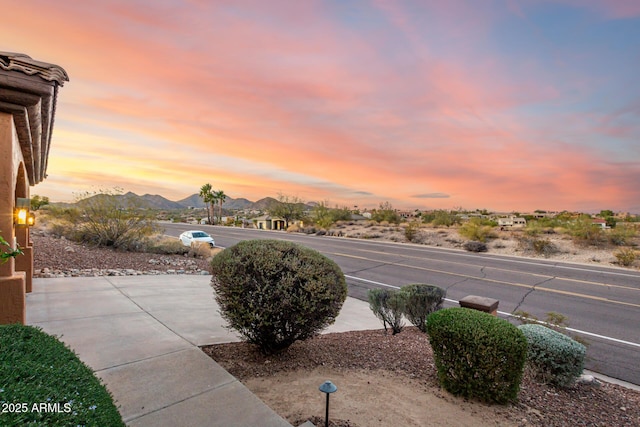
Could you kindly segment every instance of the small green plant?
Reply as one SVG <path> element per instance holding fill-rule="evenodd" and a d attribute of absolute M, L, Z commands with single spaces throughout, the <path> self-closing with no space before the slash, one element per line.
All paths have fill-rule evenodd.
<path fill-rule="evenodd" d="M 229 323 L 229 328 L 236 330 L 248 342 L 257 345 L 264 354 L 271 354 L 284 350 L 296 341 L 312 337 L 334 322 L 347 296 L 347 287 L 344 276 L 337 264 L 317 251 L 291 242 L 275 240 L 247 240 L 227 248 L 211 260 L 212 287 L 223 318 Z"/>
<path fill-rule="evenodd" d="M 20 255 L 23 255 L 23 251 L 18 247 L 14 250 L 11 245 L 0 235 L 0 265 L 1 265 L 9 261 L 10 258 L 14 258 Z M 3 246 L 9 248 L 9 249 L 2 248 Z"/>
<path fill-rule="evenodd" d="M 35 327 L 15 324 L 13 325 L 0 325 L 0 396 L 3 410 L 0 416 L 0 423 L 4 426 L 121 426 L 125 426 L 109 392 L 88 366 L 83 363 L 72 351 L 56 338 Z M 13 406 L 13 410 L 6 410 L 5 404 Z"/>
<path fill-rule="evenodd" d="M 391 329 L 393 335 L 401 332 L 404 327 L 403 315 L 406 305 L 406 294 L 394 289 L 380 288 L 369 289 L 367 294 L 370 308 L 376 317 L 382 321 L 386 334 L 387 330 L 387 324 Z"/>
<path fill-rule="evenodd" d="M 518 327 L 526 336 L 528 345 L 527 360 L 533 369 L 537 378 L 545 383 L 563 387 L 569 386 L 582 374 L 586 352 L 586 347 L 567 336 L 544 326 L 537 324 L 523 324 Z"/>
<path fill-rule="evenodd" d="M 523 333 L 515 326 L 504 320 L 486 313 L 465 308 L 455 307 L 436 311 L 428 317 L 427 330 L 432 347 L 439 380 L 443 388 L 456 395 L 471 397 L 490 402 L 505 403 L 516 400 L 519 389 L 527 353 L 527 342 Z"/>
<path fill-rule="evenodd" d="M 635 262 L 638 257 L 636 251 L 632 248 L 624 248 L 615 252 L 614 255 L 617 259 L 617 263 L 621 265 L 626 267 L 630 266 Z"/>
<path fill-rule="evenodd" d="M 446 294 L 446 290 L 433 285 L 423 284 L 411 284 L 401 287 L 400 292 L 405 294 L 404 302 L 405 300 L 404 316 L 415 326 L 422 331 L 426 333 L 427 317 L 432 313 L 442 308 Z"/>

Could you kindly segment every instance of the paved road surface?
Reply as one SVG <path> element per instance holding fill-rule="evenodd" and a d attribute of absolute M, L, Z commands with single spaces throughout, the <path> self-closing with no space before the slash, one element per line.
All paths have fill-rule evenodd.
<path fill-rule="evenodd" d="M 446 289 L 450 305 L 467 295 L 486 296 L 500 300 L 499 311 L 503 317 L 517 310 L 522 310 L 542 319 L 549 312 L 556 312 L 568 316 L 570 327 L 587 334 L 580 334 L 589 341 L 587 369 L 629 382 L 640 385 L 640 272 L 604 266 L 565 263 L 534 259 L 481 254 L 423 246 L 331 237 L 224 227 L 194 226 L 213 235 L 218 246 L 228 247 L 242 240 L 274 238 L 294 241 L 316 249 L 332 259 L 341 267 L 347 279 L 350 296 L 366 300 L 366 291 L 371 288 L 384 286 L 397 287 L 411 283 L 429 283 Z M 166 234 L 177 237 L 182 230 L 193 229 L 194 225 L 165 223 Z"/>

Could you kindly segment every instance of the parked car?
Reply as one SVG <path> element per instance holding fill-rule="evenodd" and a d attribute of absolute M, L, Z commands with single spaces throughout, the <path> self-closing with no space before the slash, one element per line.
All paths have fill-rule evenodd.
<path fill-rule="evenodd" d="M 215 245 L 214 239 L 210 235 L 205 232 L 197 230 L 189 230 L 191 231 L 186 231 L 180 234 L 179 238 L 184 246 L 190 247 L 194 243 L 208 243 L 212 249 Z"/>

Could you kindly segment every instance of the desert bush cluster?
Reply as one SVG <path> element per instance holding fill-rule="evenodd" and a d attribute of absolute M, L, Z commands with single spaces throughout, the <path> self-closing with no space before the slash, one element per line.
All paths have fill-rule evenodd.
<path fill-rule="evenodd" d="M 113 190 L 103 190 L 91 193 L 87 191 L 77 196 L 78 200 L 74 207 L 64 208 L 49 206 L 48 214 L 45 220 L 47 227 L 52 234 L 65 237 L 70 240 L 100 246 L 113 247 L 117 249 L 135 251 L 144 251 L 147 238 L 158 232 L 153 213 L 139 204 L 135 198 L 125 196 L 119 189 Z"/>
<path fill-rule="evenodd" d="M 454 394 L 490 402 L 506 403 L 516 399 L 526 364 L 544 382 L 560 387 L 571 385 L 582 372 L 586 347 L 565 335 L 540 325 L 523 325 L 518 328 L 507 321 L 483 312 L 466 308 L 441 309 L 447 292 L 443 289 L 429 284 L 410 284 L 397 289 L 382 288 L 368 290 L 369 309 L 382 321 L 385 332 L 390 328 L 394 336 L 402 331 L 406 320 L 428 335 L 433 349 L 437 373 L 442 387 Z M 252 240 L 241 242 L 220 252 L 211 262 L 212 287 L 223 318 L 248 342 L 254 344 L 266 355 L 284 351 L 296 341 L 311 338 L 335 321 L 347 294 L 347 288 L 343 273 L 335 263 L 318 252 L 291 242 L 274 240 Z M 567 319 L 558 314 L 552 321 L 562 325 Z"/>
<path fill-rule="evenodd" d="M 370 289 L 367 294 L 370 308 L 375 316 L 382 321 L 385 333 L 390 327 L 394 335 L 402 331 L 405 318 L 422 331 L 426 332 L 427 317 L 433 312 L 440 309 L 446 296 L 446 291 L 436 286 L 425 284 L 412 284 L 403 286 L 399 289 L 379 288 Z"/>

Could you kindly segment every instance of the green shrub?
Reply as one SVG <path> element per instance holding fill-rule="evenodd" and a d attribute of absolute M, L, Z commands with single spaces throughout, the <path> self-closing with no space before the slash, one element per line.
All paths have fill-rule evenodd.
<path fill-rule="evenodd" d="M 471 397 L 490 402 L 505 403 L 516 399 L 520 387 L 527 350 L 527 342 L 523 334 L 518 328 L 506 321 L 486 313 L 465 308 L 455 307 L 437 311 L 428 316 L 427 329 L 433 350 L 439 380 L 443 388 L 456 395 Z"/>
<path fill-rule="evenodd" d="M 486 242 L 487 239 L 496 237 L 492 227 L 488 225 L 484 225 L 482 221 L 476 218 L 472 218 L 472 219 L 466 222 L 460 227 L 458 231 L 460 235 L 471 240 L 481 242 Z"/>
<path fill-rule="evenodd" d="M 393 335 L 401 332 L 404 326 L 403 315 L 405 308 L 406 298 L 405 294 L 393 289 L 381 288 L 376 288 L 368 290 L 367 294 L 370 308 L 376 317 L 382 321 L 386 333 L 388 324 L 391 327 Z"/>
<path fill-rule="evenodd" d="M 589 245 L 598 247 L 603 245 L 606 242 L 604 230 L 599 226 L 593 224 L 592 218 L 588 215 L 583 215 L 568 224 L 567 230 L 570 236 L 572 236 L 575 243 L 585 245 Z"/>
<path fill-rule="evenodd" d="M 230 328 L 235 329 L 247 341 L 256 345 L 266 354 L 278 352 L 288 347 L 297 340 L 303 340 L 313 336 L 335 321 L 347 294 L 347 287 L 343 273 L 333 261 L 316 251 L 291 242 L 274 240 L 250 240 L 241 242 L 226 249 L 214 257 L 211 263 L 212 285 L 223 318 L 227 320 Z"/>
<path fill-rule="evenodd" d="M 405 306 L 404 311 L 404 315 L 413 325 L 419 328 L 422 332 L 426 332 L 427 317 L 433 312 L 442 308 L 446 294 L 446 290 L 433 285 L 423 284 L 412 284 L 401 287 L 400 291 L 406 295 L 404 299 Z"/>
<path fill-rule="evenodd" d="M 125 425 L 114 403 L 111 395 L 89 367 L 79 360 L 77 356 L 59 340 L 36 327 L 19 325 L 1 325 L 0 330 L 0 403 L 4 409 L 6 404 L 15 405 L 0 415 L 0 423 L 4 426 L 121 426 Z"/>
<path fill-rule="evenodd" d="M 586 347 L 567 336 L 544 326 L 537 324 L 524 324 L 517 327 L 523 332 L 527 339 L 528 345 L 527 359 L 539 379 L 546 383 L 563 387 L 569 386 L 582 374 L 586 352 Z"/>
<path fill-rule="evenodd" d="M 623 224 L 616 227 L 610 230 L 608 230 L 607 237 L 610 243 L 617 246 L 621 246 L 630 244 L 637 235 L 636 229 L 632 226 Z"/>
<path fill-rule="evenodd" d="M 623 266 L 631 266 L 635 261 L 638 257 L 636 251 L 632 248 L 623 248 L 614 253 L 618 263 Z"/>

